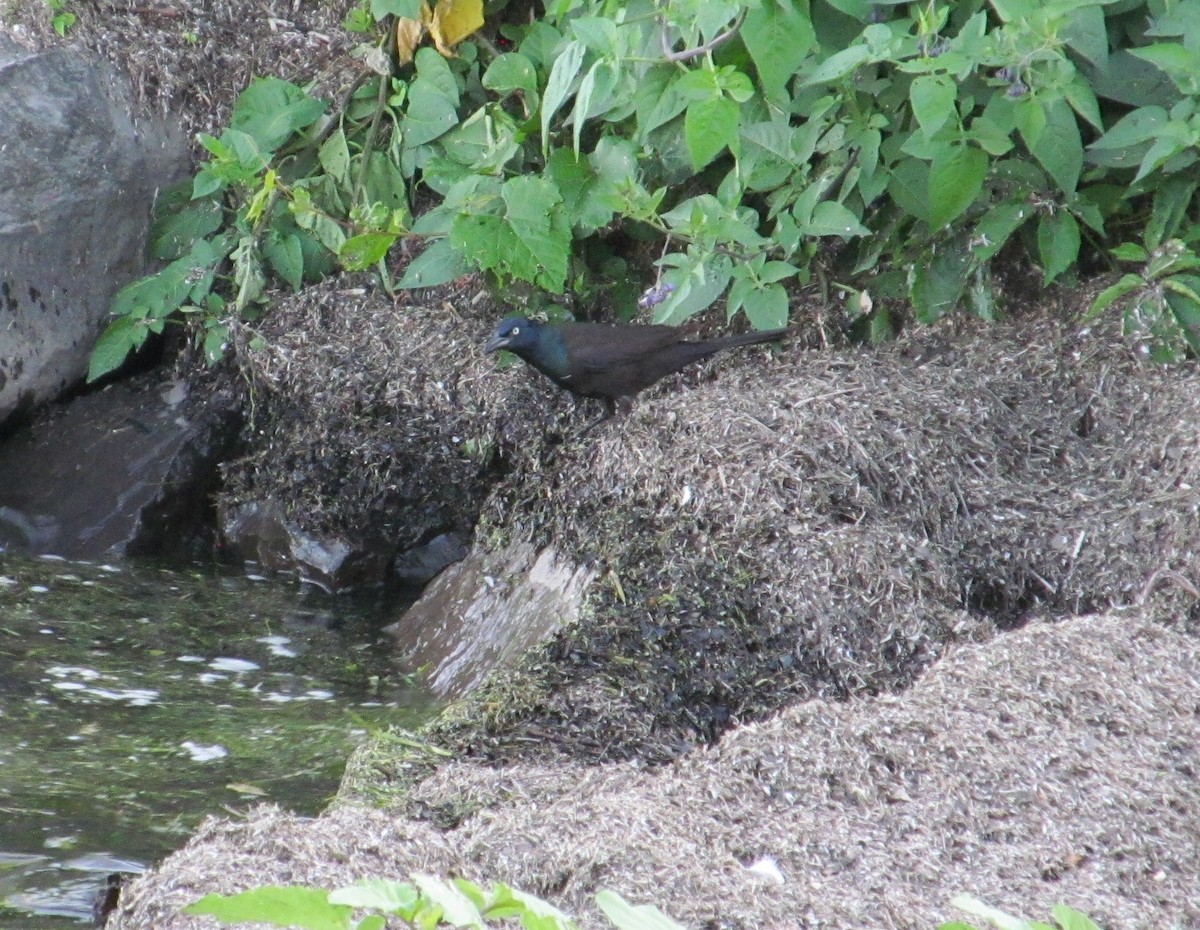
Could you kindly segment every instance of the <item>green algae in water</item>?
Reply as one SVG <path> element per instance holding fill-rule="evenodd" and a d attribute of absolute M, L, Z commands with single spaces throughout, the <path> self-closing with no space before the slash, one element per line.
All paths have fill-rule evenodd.
<path fill-rule="evenodd" d="M 333 794 L 349 751 L 375 727 L 416 725 L 429 714 L 429 699 L 395 668 L 377 630 L 398 610 L 379 601 L 349 601 L 246 578 L 0 557 L 0 928 L 65 927 L 87 917 L 91 894 L 103 883 L 103 873 L 151 862 L 179 846 L 204 815 L 269 800 L 301 813 L 316 813 Z"/>

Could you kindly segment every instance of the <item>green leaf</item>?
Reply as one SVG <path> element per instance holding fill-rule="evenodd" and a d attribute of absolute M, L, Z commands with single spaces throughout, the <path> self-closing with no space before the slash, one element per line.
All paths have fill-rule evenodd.
<path fill-rule="evenodd" d="M 1148 259 L 1149 255 L 1146 249 L 1139 245 L 1127 242 L 1119 245 L 1113 248 L 1110 254 L 1115 258 L 1122 261 L 1139 262 L 1144 262 Z"/>
<path fill-rule="evenodd" d="M 1130 273 L 1125 275 L 1116 283 L 1103 290 L 1095 299 L 1089 309 L 1084 315 L 1085 320 L 1094 319 L 1115 302 L 1143 287 L 1146 282 L 1140 275 Z"/>
<path fill-rule="evenodd" d="M 935 229 L 941 228 L 962 214 L 980 195 L 990 161 L 984 152 L 972 146 L 964 144 L 951 144 L 943 147 L 935 154 L 930 168 L 928 186 L 928 198 L 930 206 L 930 225 Z"/>
<path fill-rule="evenodd" d="M 597 904 L 618 930 L 685 930 L 685 928 L 665 915 L 657 908 L 651 905 L 631 905 L 616 892 L 605 890 L 598 893 L 595 898 Z"/>
<path fill-rule="evenodd" d="M 931 261 L 916 265 L 912 270 L 912 282 L 910 293 L 918 321 L 924 323 L 931 323 L 950 313 L 956 306 L 964 291 L 971 266 L 968 249 L 964 242 L 959 248 L 943 247 L 933 256 Z"/>
<path fill-rule="evenodd" d="M 676 290 L 655 311 L 652 322 L 678 324 L 711 306 L 725 290 L 732 276 L 732 261 L 727 255 L 718 254 L 699 259 L 690 256 L 684 259 L 685 265 L 668 270 L 663 277 L 665 282 L 676 286 Z"/>
<path fill-rule="evenodd" d="M 471 270 L 469 263 L 461 251 L 454 248 L 449 239 L 438 239 L 429 244 L 419 256 L 410 262 L 397 286 L 406 289 L 433 287 L 442 285 L 463 276 Z"/>
<path fill-rule="evenodd" d="M 892 198 L 905 212 L 917 219 L 929 222 L 930 212 L 929 183 L 930 170 L 928 165 L 919 159 L 909 158 L 900 162 L 893 170 L 889 179 L 887 189 Z"/>
<path fill-rule="evenodd" d="M 739 105 L 724 96 L 689 102 L 685 117 L 685 138 L 693 170 L 698 171 L 707 165 L 725 148 L 736 149 L 739 139 Z"/>
<path fill-rule="evenodd" d="M 417 906 L 420 900 L 418 890 L 411 884 L 388 879 L 377 878 L 364 880 L 354 885 L 343 887 L 329 893 L 327 897 L 330 903 L 344 905 L 355 908 L 371 908 L 392 913 L 404 914 L 411 913 Z"/>
<path fill-rule="evenodd" d="M 561 203 L 561 196 L 552 181 L 535 177 L 516 177 L 506 182 L 501 189 L 503 214 L 474 211 L 459 213 L 452 224 L 451 243 L 470 259 L 500 275 L 534 283 L 556 293 L 561 293 L 567 273 L 571 236 Z"/>
<path fill-rule="evenodd" d="M 89 362 L 87 381 L 91 383 L 121 366 L 131 351 L 141 347 L 149 333 L 144 321 L 128 316 L 120 316 L 111 323 L 101 335 L 93 347 Z"/>
<path fill-rule="evenodd" d="M 519 91 L 527 93 L 535 93 L 537 88 L 537 80 L 534 65 L 528 57 L 519 53 L 511 52 L 498 56 L 483 75 L 482 82 L 484 87 L 502 96 L 508 93 Z"/>
<path fill-rule="evenodd" d="M 581 136 L 586 120 L 591 112 L 598 112 L 608 100 L 617 81 L 617 73 L 612 63 L 603 60 L 595 62 L 585 75 L 577 92 L 576 101 L 572 116 L 574 152 L 579 156 Z"/>
<path fill-rule="evenodd" d="M 437 139 L 458 123 L 457 107 L 454 100 L 448 96 L 431 80 L 419 76 L 410 84 L 408 106 L 401 127 L 405 147 L 411 149 Z"/>
<path fill-rule="evenodd" d="M 203 199 L 192 202 L 178 212 L 172 213 L 156 221 L 151 230 L 149 252 L 152 257 L 160 260 L 171 261 L 190 252 L 195 242 L 213 233 L 221 226 L 224 214 L 221 204 L 216 200 Z"/>
<path fill-rule="evenodd" d="M 543 155 L 548 152 L 550 140 L 550 124 L 555 114 L 570 95 L 571 88 L 580 71 L 586 50 L 582 42 L 573 39 L 564 49 L 555 60 L 551 68 L 542 102 L 541 123 Z"/>
<path fill-rule="evenodd" d="M 370 6 L 371 14 L 377 22 L 389 15 L 411 19 L 419 20 L 421 15 L 421 0 L 370 0 Z"/>
<path fill-rule="evenodd" d="M 1030 146 L 1033 155 L 1056 183 L 1062 193 L 1069 195 L 1075 192 L 1082 171 L 1083 149 L 1079 126 L 1073 111 L 1064 98 L 1049 101 L 1045 109 L 1046 127 L 1036 142 Z"/>
<path fill-rule="evenodd" d="M 799 4 L 774 0 L 766 1 L 749 10 L 739 32 L 757 70 L 764 95 L 769 99 L 777 99 L 783 95 L 788 82 L 796 73 L 816 43 L 816 36 L 812 24 Z"/>
<path fill-rule="evenodd" d="M 772 284 L 765 288 L 752 290 L 743 301 L 742 308 L 754 328 L 758 330 L 765 330 L 783 327 L 787 324 L 789 308 L 788 296 L 784 288 L 777 284 Z"/>
<path fill-rule="evenodd" d="M 230 126 L 251 136 L 262 151 L 273 152 L 294 133 L 309 126 L 323 114 L 327 103 L 310 96 L 297 86 L 279 78 L 269 77 L 257 79 L 241 94 L 234 105 Z"/>
<path fill-rule="evenodd" d="M 276 274 L 297 291 L 301 288 L 303 281 L 304 261 L 303 250 L 299 237 L 294 234 L 283 234 L 273 229 L 263 240 L 262 246 L 264 255 Z"/>
<path fill-rule="evenodd" d="M 1200 353 L 1200 277 L 1193 275 L 1176 275 L 1163 281 L 1165 300 L 1184 339 L 1187 343 L 1192 353 Z M 1062 922 L 1061 917 L 1055 912 L 1056 917 Z"/>
<path fill-rule="evenodd" d="M 974 258 L 980 262 L 987 262 L 1001 250 L 1012 234 L 1034 215 L 1034 210 L 1022 199 L 1017 201 L 998 204 L 986 213 L 976 225 L 972 239 Z"/>
<path fill-rule="evenodd" d="M 1029 930 L 1028 923 L 1020 918 L 1006 913 L 985 903 L 971 895 L 961 894 L 952 899 L 951 904 L 955 907 L 966 912 L 989 921 L 999 930 Z"/>
<path fill-rule="evenodd" d="M 800 223 L 803 234 L 811 236 L 838 236 L 845 239 L 855 236 L 867 236 L 872 232 L 861 223 L 856 215 L 842 204 L 835 201 L 822 201 L 816 205 L 807 223 Z"/>
<path fill-rule="evenodd" d="M 478 908 L 462 891 L 451 884 L 433 876 L 417 873 L 412 876 L 412 881 L 424 896 L 442 910 L 441 921 L 455 927 L 468 927 L 483 928 L 483 920 Z"/>
<path fill-rule="evenodd" d="M 859 65 L 868 60 L 872 54 L 866 45 L 860 44 L 851 46 L 832 55 L 824 61 L 806 77 L 801 86 L 808 87 L 816 84 L 836 81 L 849 75 L 855 71 Z"/>
<path fill-rule="evenodd" d="M 608 223 L 613 218 L 614 210 L 598 192 L 612 187 L 611 183 L 599 177 L 587 159 L 579 158 L 569 149 L 555 149 L 546 163 L 546 175 L 557 187 L 562 197 L 563 209 L 567 222 L 573 226 L 580 237 L 589 235 Z"/>
<path fill-rule="evenodd" d="M 213 916 L 225 923 L 260 922 L 282 927 L 297 927 L 306 930 L 350 930 L 351 907 L 331 904 L 324 890 L 295 886 L 287 887 L 265 886 L 233 895 L 210 894 L 182 909 L 185 914 Z"/>
<path fill-rule="evenodd" d="M 338 254 L 344 267 L 352 271 L 363 271 L 372 267 L 386 256 L 393 243 L 397 240 L 399 234 L 383 232 L 369 232 L 350 237 L 342 246 Z"/>
<path fill-rule="evenodd" d="M 1096 923 L 1078 911 L 1066 905 L 1058 904 L 1051 907 L 1051 913 L 1062 928 L 1062 930 L 1101 930 Z"/>
<path fill-rule="evenodd" d="M 925 74 L 913 79 L 909 94 L 913 112 L 925 135 L 931 137 L 956 113 L 955 106 L 957 88 L 952 79 L 946 74 Z"/>
<path fill-rule="evenodd" d="M 1045 283 L 1049 284 L 1074 263 L 1078 257 L 1081 239 L 1079 226 L 1074 217 L 1063 208 L 1054 213 L 1042 216 L 1039 221 L 1038 230 L 1038 243 Z"/>
<path fill-rule="evenodd" d="M 345 182 L 348 178 L 350 163 L 350 154 L 344 130 L 338 129 L 322 144 L 319 153 L 319 160 L 326 172 L 340 182 Z"/>

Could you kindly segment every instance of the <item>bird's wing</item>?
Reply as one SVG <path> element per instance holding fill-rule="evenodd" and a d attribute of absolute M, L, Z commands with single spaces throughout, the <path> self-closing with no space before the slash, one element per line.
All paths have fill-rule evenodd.
<path fill-rule="evenodd" d="M 629 363 L 641 361 L 649 354 L 680 341 L 684 331 L 676 327 L 661 325 L 620 326 L 587 323 L 572 325 L 562 331 L 563 341 L 572 370 L 576 372 L 605 372 Z"/>

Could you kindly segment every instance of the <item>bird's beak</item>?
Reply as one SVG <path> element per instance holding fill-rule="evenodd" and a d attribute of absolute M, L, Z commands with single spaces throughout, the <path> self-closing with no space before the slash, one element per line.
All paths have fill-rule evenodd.
<path fill-rule="evenodd" d="M 510 342 L 509 337 L 497 335 L 493 335 L 484 348 L 485 354 L 490 354 L 495 352 L 508 346 Z"/>

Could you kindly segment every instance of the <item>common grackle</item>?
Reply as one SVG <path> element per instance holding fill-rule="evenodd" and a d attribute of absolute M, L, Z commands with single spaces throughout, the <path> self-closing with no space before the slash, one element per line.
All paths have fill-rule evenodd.
<path fill-rule="evenodd" d="M 687 341 L 687 331 L 674 326 L 582 323 L 538 323 L 521 317 L 511 317 L 501 322 L 484 348 L 487 354 L 506 348 L 561 387 L 579 396 L 603 400 L 606 412 L 579 432 L 581 436 L 619 411 L 627 414 L 637 393 L 667 375 L 725 349 L 780 340 L 789 333 L 786 328 L 705 340 Z"/>

